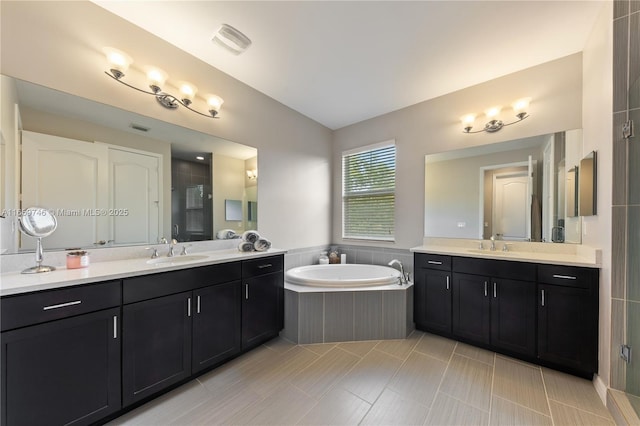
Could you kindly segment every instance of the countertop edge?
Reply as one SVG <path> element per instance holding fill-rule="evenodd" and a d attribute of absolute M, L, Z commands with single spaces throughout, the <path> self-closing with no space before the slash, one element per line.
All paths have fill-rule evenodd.
<path fill-rule="evenodd" d="M 144 263 L 147 259 L 142 258 L 104 262 L 97 262 L 85 268 L 69 270 L 64 267 L 59 267 L 51 273 L 28 275 L 21 274 L 20 271 L 11 272 L 0 275 L 0 297 L 12 296 L 40 291 L 66 288 L 81 285 L 133 277 L 180 270 L 211 265 L 254 259 L 287 253 L 286 249 L 271 249 L 263 252 L 232 253 L 226 250 L 197 253 L 202 254 L 210 253 L 211 258 L 175 264 L 151 265 Z M 122 269 L 116 272 L 98 273 L 94 275 L 77 277 L 57 276 L 50 280 L 45 278 L 51 278 L 53 274 L 67 271 L 67 274 L 76 274 L 80 275 L 89 271 L 93 265 L 100 265 L 100 267 L 107 267 L 112 266 L 116 270 L 118 266 Z M 13 284 L 10 288 L 5 288 L 6 280 L 21 280 L 27 282 L 24 284 Z M 141 262 L 136 270 L 136 261 Z"/>
<path fill-rule="evenodd" d="M 509 255 L 495 254 L 488 250 L 486 254 L 468 252 L 466 248 L 430 247 L 418 246 L 410 249 L 411 252 L 418 253 L 445 255 L 464 257 L 480 258 L 496 260 L 502 260 L 518 262 L 536 263 L 567 266 L 574 266 L 592 268 L 597 269 L 601 268 L 601 264 L 575 255 L 565 254 L 555 254 L 555 256 L 561 256 L 565 258 L 561 259 L 551 259 L 549 254 L 545 254 L 528 252 L 513 252 Z"/>

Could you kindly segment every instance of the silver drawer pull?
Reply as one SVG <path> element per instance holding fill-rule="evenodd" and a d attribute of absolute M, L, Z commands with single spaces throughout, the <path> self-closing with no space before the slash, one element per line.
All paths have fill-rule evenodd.
<path fill-rule="evenodd" d="M 486 280 L 484 283 L 484 296 L 487 297 L 488 295 L 488 283 Z"/>
<path fill-rule="evenodd" d="M 258 268 L 261 269 L 268 268 L 272 267 L 272 264 L 264 264 L 262 265 L 258 265 Z"/>
<path fill-rule="evenodd" d="M 493 284 L 493 297 L 496 298 L 497 298 L 497 285 L 495 281 Z"/>
<path fill-rule="evenodd" d="M 71 306 L 80 304 L 82 302 L 79 300 L 76 301 L 68 302 L 60 304 L 55 305 L 51 305 L 43 307 L 43 309 L 44 311 L 61 308 Z"/>
<path fill-rule="evenodd" d="M 431 260 L 427 262 L 428 264 L 441 265 L 444 263 L 440 261 L 431 261 Z"/>
<path fill-rule="evenodd" d="M 188 303 L 188 317 L 191 317 L 191 298 L 189 297 L 187 301 Z"/>
<path fill-rule="evenodd" d="M 449 290 L 450 288 L 450 277 L 448 276 L 446 276 L 446 289 Z"/>
<path fill-rule="evenodd" d="M 116 339 L 117 339 L 117 316 L 113 316 L 113 338 Z"/>
<path fill-rule="evenodd" d="M 247 284 L 245 284 L 245 299 L 248 300 L 249 298 L 249 285 Z"/>
<path fill-rule="evenodd" d="M 561 275 L 555 274 L 554 273 L 553 278 L 563 279 L 576 280 L 577 278 L 578 277 L 566 275 Z"/>
<path fill-rule="evenodd" d="M 545 307 L 545 290 L 541 290 L 541 306 Z"/>
<path fill-rule="evenodd" d="M 197 311 L 195 311 L 199 314 L 200 314 L 201 308 L 201 301 L 200 303 L 201 297 L 199 296 L 197 296 Z"/>

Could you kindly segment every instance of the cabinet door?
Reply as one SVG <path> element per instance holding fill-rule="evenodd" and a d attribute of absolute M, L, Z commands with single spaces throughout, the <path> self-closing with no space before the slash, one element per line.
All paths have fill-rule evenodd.
<path fill-rule="evenodd" d="M 151 395 L 190 376 L 191 370 L 191 291 L 123 306 L 123 403 L 127 405 Z"/>
<path fill-rule="evenodd" d="M 417 273 L 414 288 L 414 321 L 418 327 L 425 330 L 447 335 L 451 335 L 451 309 L 452 305 L 451 294 L 451 275 L 449 272 L 429 269 L 419 269 Z"/>
<path fill-rule="evenodd" d="M 552 285 L 538 284 L 538 355 L 541 359 L 582 372 L 586 377 L 590 377 L 597 369 L 597 306 L 592 301 L 596 298 L 587 288 L 558 286 Z"/>
<path fill-rule="evenodd" d="M 485 344 L 489 344 L 490 338 L 490 302 L 489 291 L 490 279 L 486 277 L 474 275 L 453 273 L 453 325 L 452 323 L 453 334 L 458 337 L 470 341 Z"/>
<path fill-rule="evenodd" d="M 255 277 L 243 280 L 242 291 L 242 348 L 243 350 L 256 346 L 265 341 L 277 335 L 279 331 L 280 316 L 279 312 L 281 308 L 280 303 L 280 288 L 282 285 L 282 274 L 278 272 Z"/>
<path fill-rule="evenodd" d="M 535 300 L 536 284 L 532 282 L 502 279 L 491 279 L 491 345 L 508 351 L 530 356 L 535 356 L 536 332 L 535 334 L 536 319 L 535 315 L 536 311 Z"/>
<path fill-rule="evenodd" d="M 37 425 L 90 424 L 116 411 L 121 408 L 120 378 L 120 337 L 118 332 L 120 312 L 119 307 L 2 333 L 1 375 L 2 379 L 2 425 Z"/>
<path fill-rule="evenodd" d="M 196 372 L 219 363 L 238 353 L 241 348 L 241 281 L 237 281 L 229 283 L 216 285 L 194 291 L 193 341 L 192 371 Z"/>

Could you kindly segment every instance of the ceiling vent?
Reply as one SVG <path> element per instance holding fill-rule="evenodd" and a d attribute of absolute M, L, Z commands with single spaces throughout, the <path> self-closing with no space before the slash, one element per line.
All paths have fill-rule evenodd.
<path fill-rule="evenodd" d="M 135 123 L 131 123 L 130 126 L 132 129 L 137 130 L 143 132 L 147 132 L 151 129 L 149 128 Z"/>
<path fill-rule="evenodd" d="M 235 55 L 238 55 L 244 52 L 252 43 L 250 39 L 237 29 L 227 24 L 222 24 L 212 39 L 213 42 L 224 48 L 231 53 Z"/>

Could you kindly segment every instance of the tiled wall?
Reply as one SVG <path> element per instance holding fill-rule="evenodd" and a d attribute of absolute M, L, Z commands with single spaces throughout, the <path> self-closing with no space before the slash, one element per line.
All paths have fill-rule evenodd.
<path fill-rule="evenodd" d="M 386 265 L 393 259 L 397 259 L 401 261 L 406 272 L 410 273 L 413 280 L 413 253 L 406 249 L 399 249 L 349 245 L 338 245 L 338 252 L 346 254 L 347 263 Z M 306 248 L 289 250 L 285 258 L 285 269 L 313 264 L 317 264 L 320 255 L 322 251 L 328 251 L 330 246 L 319 246 Z"/>
<path fill-rule="evenodd" d="M 640 1 L 619 0 L 614 2 L 613 115 L 613 149 L 614 155 L 612 225 L 612 322 L 611 388 L 624 390 L 635 395 L 640 395 L 640 359 L 637 355 L 640 351 L 640 79 Z M 631 364 L 626 365 L 619 356 L 620 344 L 625 343 L 633 348 L 636 354 Z M 626 140 L 622 136 L 622 124 L 629 119 L 634 121 L 635 129 L 635 136 Z"/>

